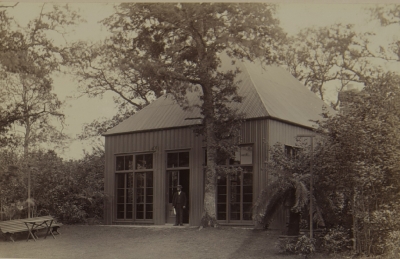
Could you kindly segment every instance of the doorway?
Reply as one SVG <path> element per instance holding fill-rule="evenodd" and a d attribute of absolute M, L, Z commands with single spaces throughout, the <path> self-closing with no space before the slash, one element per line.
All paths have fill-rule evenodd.
<path fill-rule="evenodd" d="M 190 172 L 187 168 L 183 170 L 171 170 L 167 171 L 167 187 L 168 191 L 167 198 L 167 207 L 166 205 L 167 210 L 166 223 L 175 223 L 175 215 L 173 209 L 172 203 L 173 195 L 177 190 L 177 185 L 182 185 L 182 191 L 186 193 L 187 201 L 186 207 L 183 212 L 183 223 L 188 225 L 189 221 L 189 214 L 190 206 L 189 202 L 190 192 L 189 188 L 190 184 Z"/>

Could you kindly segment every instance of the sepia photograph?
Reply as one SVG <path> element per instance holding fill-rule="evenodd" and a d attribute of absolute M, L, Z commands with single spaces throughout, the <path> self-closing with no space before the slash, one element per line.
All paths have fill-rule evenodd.
<path fill-rule="evenodd" d="M 171 259 L 296 259 L 400 258 L 400 80 L 400 2 L 332 1 L 128 1 L 0 1 L 0 259 L 10 258 Z"/>

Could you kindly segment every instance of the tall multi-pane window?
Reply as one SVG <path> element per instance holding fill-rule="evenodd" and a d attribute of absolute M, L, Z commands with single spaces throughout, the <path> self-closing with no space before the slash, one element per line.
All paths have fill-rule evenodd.
<path fill-rule="evenodd" d="M 233 173 L 218 177 L 217 182 L 217 220 L 224 220 L 228 222 L 252 220 L 252 210 L 251 210 L 253 198 L 253 145 L 247 145 L 245 146 L 241 146 L 235 154 L 235 158 L 226 161 L 226 165 L 237 167 Z"/>
<path fill-rule="evenodd" d="M 132 194 L 133 188 L 133 173 L 118 173 L 116 175 L 117 197 L 116 195 L 117 205 L 117 219 L 132 219 L 132 208 L 133 198 Z"/>
<path fill-rule="evenodd" d="M 117 220 L 148 220 L 153 218 L 153 154 L 139 154 L 137 155 L 125 155 L 116 157 L 116 216 Z"/>
<path fill-rule="evenodd" d="M 153 219 L 153 172 L 142 172 L 135 174 L 136 180 L 136 185 L 135 183 L 136 191 L 136 219 Z"/>

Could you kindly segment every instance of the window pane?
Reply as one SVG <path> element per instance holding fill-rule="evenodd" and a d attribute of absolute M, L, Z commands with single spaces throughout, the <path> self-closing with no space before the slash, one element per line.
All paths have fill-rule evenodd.
<path fill-rule="evenodd" d="M 116 159 L 116 169 L 117 171 L 124 170 L 124 156 L 117 156 Z"/>
<path fill-rule="evenodd" d="M 118 188 L 125 188 L 125 174 L 116 174 L 117 189 Z"/>
<path fill-rule="evenodd" d="M 253 151 L 253 147 L 251 146 L 242 146 L 240 149 L 240 164 L 252 164 Z"/>
<path fill-rule="evenodd" d="M 243 197 L 243 202 L 252 202 L 252 194 L 251 193 L 249 194 L 244 194 Z"/>
<path fill-rule="evenodd" d="M 253 183 L 252 175 L 253 177 L 252 173 L 245 173 L 244 176 L 243 182 L 244 186 L 252 186 L 252 181 Z"/>
<path fill-rule="evenodd" d="M 245 203 L 247 204 L 243 204 L 243 220 L 252 220 L 252 204 L 250 203 Z"/>
<path fill-rule="evenodd" d="M 189 167 L 189 152 L 180 152 L 179 155 L 179 167 Z"/>
<path fill-rule="evenodd" d="M 240 202 L 241 197 L 240 196 L 240 186 L 232 186 L 231 189 L 231 197 L 230 201 L 233 202 Z"/>
<path fill-rule="evenodd" d="M 226 194 L 227 190 L 227 187 L 224 185 L 218 185 L 217 190 L 218 194 Z"/>
<path fill-rule="evenodd" d="M 243 193 L 246 194 L 252 194 L 252 186 L 243 186 Z"/>
<path fill-rule="evenodd" d="M 127 189 L 127 194 L 126 203 L 132 203 L 133 201 L 133 189 Z"/>
<path fill-rule="evenodd" d="M 142 211 L 136 211 L 136 219 L 144 219 L 144 212 Z"/>
<path fill-rule="evenodd" d="M 153 212 L 150 212 L 146 211 L 146 219 L 152 219 L 153 217 Z"/>
<path fill-rule="evenodd" d="M 240 220 L 240 204 L 238 203 L 231 203 L 231 208 L 230 219 L 233 220 Z"/>
<path fill-rule="evenodd" d="M 153 165 L 153 155 L 151 154 L 146 154 L 144 155 L 136 155 L 136 169 L 152 169 Z"/>
<path fill-rule="evenodd" d="M 153 197 L 150 193 L 149 195 L 149 188 L 145 189 L 147 190 L 146 195 L 146 203 L 153 203 Z"/>
<path fill-rule="evenodd" d="M 226 204 L 218 204 L 217 207 L 217 219 L 220 220 L 226 220 Z"/>
<path fill-rule="evenodd" d="M 142 188 L 138 188 L 136 191 L 136 203 L 144 203 L 144 189 Z"/>
<path fill-rule="evenodd" d="M 133 156 L 131 155 L 127 156 L 125 156 L 125 165 L 124 170 L 132 170 L 133 168 Z"/>
<path fill-rule="evenodd" d="M 132 204 L 127 204 L 126 207 L 127 212 L 126 213 L 126 218 L 128 219 L 132 219 L 132 214 L 133 216 L 132 211 Z"/>
<path fill-rule="evenodd" d="M 124 219 L 124 206 L 123 204 L 121 205 L 117 205 L 117 219 Z"/>
<path fill-rule="evenodd" d="M 217 179 L 217 184 L 220 185 L 226 185 L 226 177 L 224 176 L 219 176 Z"/>
<path fill-rule="evenodd" d="M 218 212 L 222 212 L 225 213 L 226 211 L 226 205 L 224 204 L 218 204 L 217 206 Z"/>
<path fill-rule="evenodd" d="M 144 210 L 144 205 L 142 204 L 137 204 L 136 206 L 136 210 L 140 212 L 143 212 Z"/>
<path fill-rule="evenodd" d="M 153 154 L 148 154 L 144 155 L 144 157 L 146 159 L 144 159 L 146 163 L 146 169 L 152 169 L 153 167 Z"/>
<path fill-rule="evenodd" d="M 146 172 L 146 187 L 153 187 L 153 174 L 152 172 L 148 172 L 147 174 Z"/>
<path fill-rule="evenodd" d="M 227 199 L 227 192 L 226 181 L 226 177 L 222 176 L 221 175 L 217 181 L 217 202 L 220 203 L 226 203 Z"/>
<path fill-rule="evenodd" d="M 126 174 L 127 176 L 127 182 L 126 184 L 127 188 L 133 188 L 133 173 L 128 173 Z"/>
<path fill-rule="evenodd" d="M 117 203 L 124 203 L 125 199 L 125 190 L 123 189 L 118 189 L 117 192 Z"/>
<path fill-rule="evenodd" d="M 142 188 L 146 186 L 144 184 L 145 180 L 145 174 L 143 173 L 136 173 L 136 187 L 138 188 Z"/>
<path fill-rule="evenodd" d="M 217 200 L 218 203 L 225 203 L 226 202 L 226 198 L 227 196 L 223 194 L 218 193 Z"/>
<path fill-rule="evenodd" d="M 218 212 L 217 215 L 217 220 L 226 220 L 226 213 L 220 212 Z"/>
<path fill-rule="evenodd" d="M 167 167 L 170 168 L 178 167 L 178 153 L 168 153 L 167 156 Z"/>

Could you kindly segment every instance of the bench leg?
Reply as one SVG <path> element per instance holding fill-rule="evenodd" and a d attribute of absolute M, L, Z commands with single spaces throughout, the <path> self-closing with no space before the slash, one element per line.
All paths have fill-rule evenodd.
<path fill-rule="evenodd" d="M 15 241 L 12 236 L 14 234 L 10 233 L 6 233 L 5 236 L 5 240 L 9 240 L 13 242 L 15 242 Z"/>
<path fill-rule="evenodd" d="M 32 239 L 36 242 L 37 237 L 35 235 L 32 231 L 29 231 L 27 239 L 28 242 L 29 240 L 29 238 L 32 237 Z"/>
<path fill-rule="evenodd" d="M 52 230 L 51 230 L 53 234 L 55 232 L 59 235 L 62 233 L 58 232 L 58 229 L 61 227 L 58 226 L 52 227 Z"/>
<path fill-rule="evenodd" d="M 38 239 L 38 234 L 37 236 L 38 230 L 34 230 L 32 231 L 33 235 L 37 238 L 35 239 Z"/>

